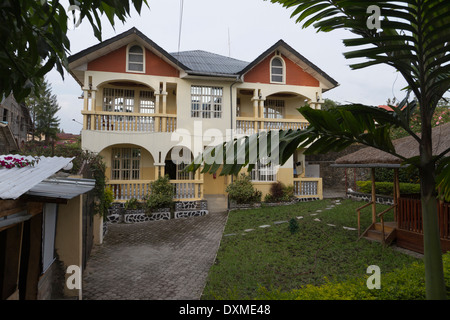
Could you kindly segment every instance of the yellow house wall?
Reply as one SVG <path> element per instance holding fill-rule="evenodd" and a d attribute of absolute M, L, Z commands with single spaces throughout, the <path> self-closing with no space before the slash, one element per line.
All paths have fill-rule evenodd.
<path fill-rule="evenodd" d="M 68 204 L 60 204 L 58 207 L 58 213 L 55 242 L 55 248 L 60 260 L 61 260 L 66 268 L 71 265 L 75 265 L 81 268 L 82 264 L 82 194 L 68 201 Z M 74 289 L 70 290 L 64 285 L 64 293 L 69 296 L 73 297 L 81 294 L 78 290 Z M 66 278 L 71 275 L 70 274 L 66 274 Z"/>

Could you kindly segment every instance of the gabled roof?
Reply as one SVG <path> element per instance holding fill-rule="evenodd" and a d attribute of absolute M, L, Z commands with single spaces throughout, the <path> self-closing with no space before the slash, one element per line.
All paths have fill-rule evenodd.
<path fill-rule="evenodd" d="M 236 59 L 204 51 L 199 50 L 179 52 L 170 54 L 163 49 L 147 37 L 134 27 L 125 32 L 82 51 L 69 57 L 68 60 L 72 70 L 83 64 L 115 50 L 116 50 L 132 41 L 140 40 L 148 48 L 172 65 L 189 75 L 200 76 L 211 76 L 235 78 L 240 77 L 244 75 L 271 54 L 277 50 L 281 51 L 285 56 L 301 67 L 307 72 L 318 79 L 326 85 L 325 91 L 338 86 L 338 82 L 332 78 L 282 40 L 280 40 L 250 63 Z M 74 71 L 71 71 L 72 75 L 76 78 Z"/>
<path fill-rule="evenodd" d="M 243 61 L 220 55 L 200 50 L 196 50 L 192 51 L 187 51 L 176 53 L 171 53 L 174 58 L 175 58 L 190 69 L 187 73 L 191 74 L 207 75 L 230 76 L 237 76 L 241 70 L 247 66 L 248 62 Z"/>
<path fill-rule="evenodd" d="M 113 44 L 120 42 L 125 39 L 129 37 L 137 37 L 143 40 L 147 45 L 153 49 L 158 52 L 175 65 L 179 65 L 182 69 L 186 70 L 190 69 L 185 66 L 179 63 L 180 62 L 150 39 L 137 29 L 134 27 L 129 30 L 107 40 L 103 41 L 96 45 L 90 47 L 75 54 L 68 57 L 68 62 L 71 63 L 81 59 L 86 59 L 89 55 L 94 53 L 100 50 L 113 46 L 114 48 Z M 103 50 L 105 54 L 113 50 Z M 115 45 L 116 49 L 119 47 Z"/>

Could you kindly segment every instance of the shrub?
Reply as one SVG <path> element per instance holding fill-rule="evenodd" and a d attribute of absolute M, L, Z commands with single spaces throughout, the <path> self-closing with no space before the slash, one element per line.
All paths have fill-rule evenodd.
<path fill-rule="evenodd" d="M 291 201 L 294 196 L 294 187 L 292 186 L 286 186 L 282 183 L 280 182 L 276 182 L 271 185 L 270 192 L 266 194 L 264 201 L 267 202 L 287 202 Z"/>
<path fill-rule="evenodd" d="M 168 175 L 164 176 L 165 177 L 160 177 L 154 181 L 150 185 L 150 194 L 146 196 L 145 200 L 147 208 L 150 210 L 165 208 L 171 208 L 173 204 L 174 190 L 174 186 L 170 183 L 170 179 Z"/>
<path fill-rule="evenodd" d="M 295 218 L 291 218 L 289 222 L 289 227 L 288 227 L 291 234 L 293 234 L 299 231 L 299 225 L 296 219 Z"/>
<path fill-rule="evenodd" d="M 253 203 L 261 201 L 262 193 L 261 191 L 255 189 L 251 181 L 251 177 L 242 173 L 235 181 L 227 186 L 226 191 L 230 198 L 230 200 L 234 201 L 238 204 L 246 204 Z"/>
<path fill-rule="evenodd" d="M 282 292 L 279 290 L 268 290 L 263 287 L 259 288 L 257 299 L 280 300 L 423 300 L 426 298 L 425 285 L 425 274 L 423 261 L 420 261 L 386 274 L 381 275 L 381 289 L 368 289 L 366 283 L 368 275 L 364 278 L 358 278 L 352 279 L 342 282 L 337 282 L 327 281 L 327 283 L 321 286 L 307 285 L 299 289 L 295 289 L 287 292 Z M 450 297 L 450 251 L 443 255 L 444 273 L 447 291 L 447 296 Z"/>
<path fill-rule="evenodd" d="M 142 205 L 136 198 L 131 198 L 131 199 L 125 202 L 124 207 L 127 210 L 134 210 L 139 209 L 143 206 Z"/>
<path fill-rule="evenodd" d="M 393 195 L 393 182 L 375 182 L 375 190 L 377 194 L 386 195 Z M 420 184 L 400 183 L 399 185 L 401 194 L 407 194 L 420 193 Z M 357 181 L 357 186 L 359 187 L 359 191 L 363 193 L 371 193 L 372 187 L 371 181 Z"/>

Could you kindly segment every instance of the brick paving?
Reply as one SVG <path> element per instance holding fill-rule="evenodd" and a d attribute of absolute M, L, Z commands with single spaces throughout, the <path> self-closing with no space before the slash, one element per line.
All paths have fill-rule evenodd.
<path fill-rule="evenodd" d="M 195 300 L 200 299 L 206 280 L 209 269 L 213 263 L 220 243 L 227 218 L 227 212 L 222 213 L 211 213 L 205 216 L 130 224 L 110 224 L 103 244 L 94 246 L 83 275 L 83 300 Z"/>

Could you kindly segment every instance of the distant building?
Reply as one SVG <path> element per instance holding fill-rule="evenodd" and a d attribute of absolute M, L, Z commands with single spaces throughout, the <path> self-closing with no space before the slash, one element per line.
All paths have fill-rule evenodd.
<path fill-rule="evenodd" d="M 56 135 L 57 139 L 56 140 L 56 144 L 72 144 L 77 142 L 77 141 L 80 137 L 80 135 L 77 135 L 69 133 L 57 133 Z"/>
<path fill-rule="evenodd" d="M 28 135 L 32 127 L 32 122 L 30 114 L 28 108 L 22 103 L 17 102 L 12 94 L 2 100 L 0 104 L 0 123 L 7 126 L 11 132 L 14 138 L 19 149 L 23 146 L 28 139 Z"/>

